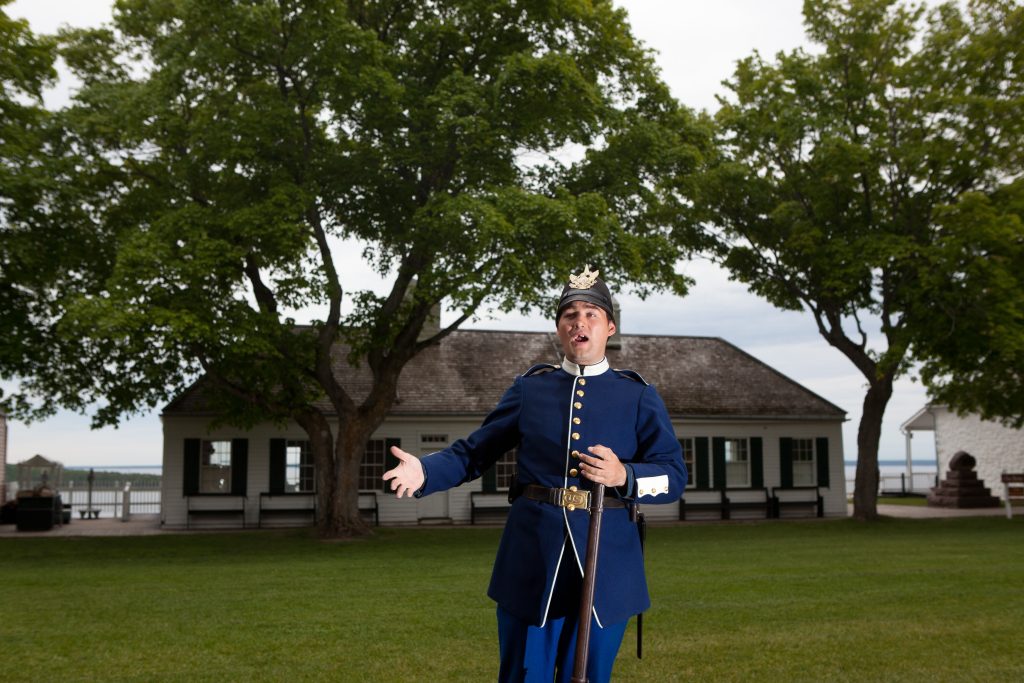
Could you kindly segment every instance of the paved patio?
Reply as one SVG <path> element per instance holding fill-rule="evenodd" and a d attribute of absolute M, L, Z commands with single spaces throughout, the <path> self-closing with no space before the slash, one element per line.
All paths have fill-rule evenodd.
<path fill-rule="evenodd" d="M 52 537 L 56 536 L 69 537 L 92 536 L 140 536 L 174 532 L 167 532 L 161 529 L 159 514 L 134 514 L 128 522 L 109 517 L 90 520 L 75 519 L 70 523 L 55 527 L 48 531 L 18 531 L 15 524 L 0 525 L 0 537 Z"/>
<path fill-rule="evenodd" d="M 1001 505 L 994 508 L 984 508 L 964 509 L 909 505 L 898 505 L 879 503 L 877 507 L 880 515 L 888 517 L 917 519 L 986 516 L 1005 516 L 1005 507 Z M 1024 514 L 1024 510 L 1016 510 L 1017 515 Z M 848 508 L 848 513 L 852 514 L 852 504 Z"/>

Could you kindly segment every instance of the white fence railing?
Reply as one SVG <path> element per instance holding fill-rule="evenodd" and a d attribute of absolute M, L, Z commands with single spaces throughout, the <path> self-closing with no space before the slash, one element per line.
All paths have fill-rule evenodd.
<path fill-rule="evenodd" d="M 91 499 L 88 490 L 82 487 L 61 488 L 60 491 L 64 505 L 71 504 L 72 516 L 87 517 L 122 517 L 126 514 L 152 514 L 160 512 L 161 496 L 161 488 L 143 488 L 137 484 L 117 487 L 93 488 Z M 90 514 L 87 510 L 95 511 Z"/>
<path fill-rule="evenodd" d="M 938 484 L 936 473 L 932 471 L 914 472 L 911 478 L 906 473 L 892 474 L 881 474 L 879 480 L 879 495 L 900 496 L 925 495 Z M 855 478 L 846 478 L 847 495 L 852 495 L 855 488 Z"/>
<path fill-rule="evenodd" d="M 70 505 L 71 518 L 120 518 L 125 519 L 132 514 L 159 514 L 161 506 L 161 490 L 159 484 L 145 485 L 137 483 L 105 482 L 100 486 L 93 485 L 91 493 L 87 486 L 62 485 L 56 489 L 61 496 L 63 505 Z M 8 487 L 7 501 L 17 499 L 18 484 L 11 482 Z"/>

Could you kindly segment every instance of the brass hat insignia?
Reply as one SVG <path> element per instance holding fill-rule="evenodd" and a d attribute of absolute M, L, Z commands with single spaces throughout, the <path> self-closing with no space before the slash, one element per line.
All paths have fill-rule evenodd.
<path fill-rule="evenodd" d="M 590 289 L 598 279 L 599 271 L 590 271 L 588 263 L 579 275 L 574 275 L 570 274 L 569 279 L 569 286 L 574 289 Z"/>

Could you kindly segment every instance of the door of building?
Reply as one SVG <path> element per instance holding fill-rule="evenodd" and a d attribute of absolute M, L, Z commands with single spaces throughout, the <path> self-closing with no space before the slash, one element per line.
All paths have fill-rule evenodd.
<path fill-rule="evenodd" d="M 420 524 L 446 524 L 452 522 L 449 513 L 449 491 L 436 493 L 417 499 L 417 516 Z M 436 449 L 422 449 L 420 457 L 436 452 Z"/>

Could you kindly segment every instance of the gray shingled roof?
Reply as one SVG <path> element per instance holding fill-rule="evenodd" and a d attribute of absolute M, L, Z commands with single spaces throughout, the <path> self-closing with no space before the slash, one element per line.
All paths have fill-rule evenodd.
<path fill-rule="evenodd" d="M 638 372 L 658 389 L 672 417 L 843 420 L 846 412 L 721 338 L 647 335 L 622 335 L 622 349 L 608 349 L 608 358 L 613 368 L 629 368 Z M 487 414 L 514 378 L 536 363 L 560 363 L 561 354 L 554 333 L 456 330 L 436 346 L 423 351 L 406 366 L 399 381 L 398 400 L 390 414 L 403 416 L 469 414 Z M 203 394 L 203 380 L 198 381 L 164 409 L 164 416 L 211 415 Z M 345 354 L 341 348 L 336 354 L 335 373 L 357 401 L 369 391 L 371 377 L 367 367 L 353 368 L 344 362 Z M 331 412 L 325 400 L 320 409 Z"/>

